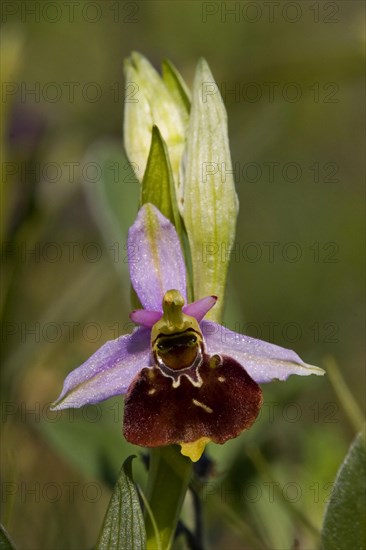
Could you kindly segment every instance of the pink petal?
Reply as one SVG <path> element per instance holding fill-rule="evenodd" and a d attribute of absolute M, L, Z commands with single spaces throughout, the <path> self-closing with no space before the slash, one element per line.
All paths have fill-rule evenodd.
<path fill-rule="evenodd" d="M 129 230 L 128 241 L 128 256 L 131 282 L 144 308 L 148 310 L 162 311 L 162 302 L 164 294 L 169 290 L 175 289 L 180 291 L 186 302 L 186 277 L 184 261 L 179 239 L 174 227 L 168 219 L 164 217 L 156 207 L 151 204 L 145 204 L 141 208 L 134 223 Z"/>
<path fill-rule="evenodd" d="M 137 324 L 150 328 L 161 318 L 162 314 L 161 312 L 148 310 L 139 309 L 131 312 L 129 316 L 132 321 Z"/>
<path fill-rule="evenodd" d="M 183 312 L 188 315 L 194 317 L 199 323 L 207 313 L 215 304 L 217 300 L 217 296 L 208 296 L 201 299 L 191 303 L 183 307 Z"/>

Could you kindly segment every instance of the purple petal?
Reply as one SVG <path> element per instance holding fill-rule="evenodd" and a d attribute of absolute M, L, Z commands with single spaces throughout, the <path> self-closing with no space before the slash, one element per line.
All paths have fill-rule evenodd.
<path fill-rule="evenodd" d="M 162 311 L 162 302 L 164 294 L 169 290 L 174 289 L 179 290 L 186 302 L 186 281 L 185 266 L 180 244 L 175 228 L 152 204 L 145 204 L 140 210 L 134 223 L 129 230 L 128 241 L 128 256 L 131 282 L 144 308 L 156 311 Z"/>
<path fill-rule="evenodd" d="M 132 333 L 107 342 L 84 363 L 69 374 L 65 380 L 62 392 L 52 408 L 54 410 L 58 410 L 72 407 L 77 408 L 87 404 L 94 404 L 113 396 L 126 393 L 132 381 L 142 368 L 150 365 L 150 330 L 145 328 L 138 328 Z"/>
<path fill-rule="evenodd" d="M 206 341 L 207 350 L 209 354 L 223 354 L 233 358 L 241 364 L 252 378 L 258 383 L 262 383 L 269 382 L 275 379 L 282 380 L 286 380 L 289 375 L 294 374 L 305 376 L 312 374 L 322 375 L 325 372 L 320 368 L 305 364 L 295 352 L 260 340 L 236 333 L 218 324 L 212 322 L 204 321 L 200 325 Z"/>
<path fill-rule="evenodd" d="M 183 312 L 188 315 L 194 317 L 199 323 L 207 313 L 215 304 L 217 300 L 217 296 L 208 296 L 187 305 L 183 307 Z"/>
<path fill-rule="evenodd" d="M 141 325 L 145 327 L 152 328 L 155 323 L 162 317 L 162 313 L 157 311 L 139 309 L 131 312 L 129 316 L 132 321 L 137 324 Z"/>

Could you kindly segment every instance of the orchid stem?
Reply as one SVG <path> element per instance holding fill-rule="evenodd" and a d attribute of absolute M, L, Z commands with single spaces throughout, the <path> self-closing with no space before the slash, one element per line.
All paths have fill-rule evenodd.
<path fill-rule="evenodd" d="M 148 482 L 147 491 L 148 501 L 158 530 L 160 541 L 156 540 L 155 530 L 148 514 L 145 518 L 147 538 L 146 550 L 170 550 L 172 546 L 177 525 L 187 489 L 192 473 L 192 464 L 191 460 L 180 453 L 178 446 L 168 446 L 151 450 Z"/>

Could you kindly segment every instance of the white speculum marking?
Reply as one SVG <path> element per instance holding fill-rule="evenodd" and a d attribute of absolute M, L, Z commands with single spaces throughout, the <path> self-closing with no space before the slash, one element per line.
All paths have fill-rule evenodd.
<path fill-rule="evenodd" d="M 156 352 L 156 365 L 164 376 L 169 378 L 173 381 L 172 386 L 174 388 L 180 387 L 181 377 L 184 376 L 189 380 L 194 387 L 202 387 L 203 381 L 198 371 L 198 369 L 202 363 L 203 357 L 201 347 L 198 347 L 196 356 L 192 364 L 188 367 L 184 369 L 176 370 L 171 369 L 165 364 L 163 359 Z"/>
<path fill-rule="evenodd" d="M 212 409 L 208 406 L 201 402 L 195 399 L 192 399 L 193 404 L 201 408 L 206 412 L 209 413 L 213 413 L 213 409 Z"/>

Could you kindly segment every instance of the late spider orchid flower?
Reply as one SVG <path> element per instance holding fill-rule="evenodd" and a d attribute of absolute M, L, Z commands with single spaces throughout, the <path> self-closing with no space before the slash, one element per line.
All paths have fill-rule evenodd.
<path fill-rule="evenodd" d="M 222 443 L 237 436 L 252 425 L 262 405 L 262 393 L 258 384 L 275 380 L 285 380 L 290 374 L 307 375 L 324 373 L 322 369 L 305 364 L 295 352 L 266 342 L 233 332 L 218 324 L 204 320 L 204 316 L 215 304 L 217 298 L 212 295 L 186 305 L 186 281 L 185 266 L 179 240 L 173 225 L 150 203 L 141 208 L 128 236 L 128 250 L 131 281 L 144 309 L 132 311 L 130 317 L 139 327 L 131 334 L 106 343 L 82 365 L 67 376 L 62 392 L 52 409 L 56 410 L 96 403 L 119 394 L 126 394 L 124 417 L 124 434 L 127 440 L 140 446 L 153 447 L 180 444 L 183 453 L 194 461 L 199 459 L 207 442 Z"/>

